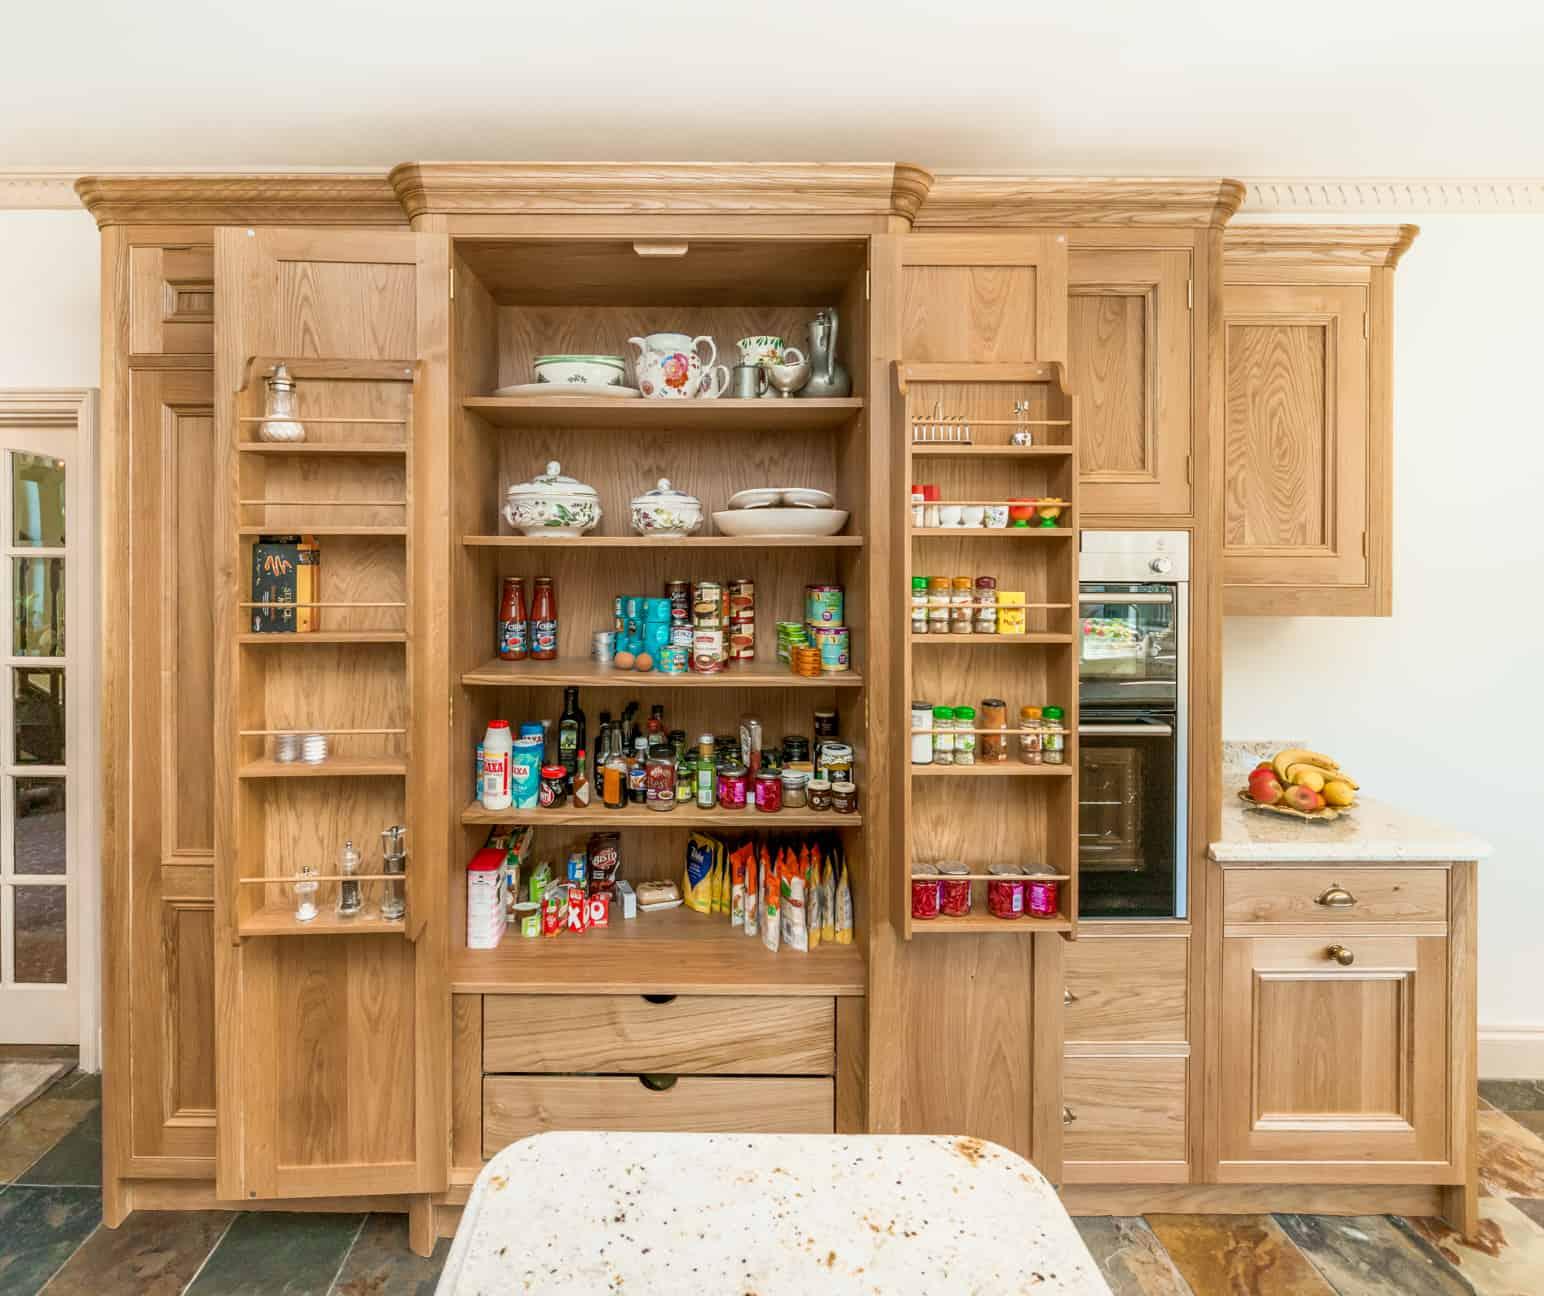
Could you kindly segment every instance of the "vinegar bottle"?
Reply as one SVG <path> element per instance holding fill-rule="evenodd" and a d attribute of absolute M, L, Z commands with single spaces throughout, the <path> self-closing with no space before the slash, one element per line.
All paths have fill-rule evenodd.
<path fill-rule="evenodd" d="M 558 615 L 556 599 L 551 578 L 538 576 L 535 581 L 530 614 L 530 656 L 537 660 L 554 660 L 558 655 Z"/>

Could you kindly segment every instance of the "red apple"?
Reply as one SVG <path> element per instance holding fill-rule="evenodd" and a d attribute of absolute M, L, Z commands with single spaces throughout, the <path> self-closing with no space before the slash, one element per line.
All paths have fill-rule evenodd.
<path fill-rule="evenodd" d="M 1304 813 L 1313 813 L 1323 808 L 1325 803 L 1321 795 L 1305 785 L 1294 785 L 1285 790 L 1285 804 Z"/>
<path fill-rule="evenodd" d="M 1258 771 L 1270 771 L 1274 772 L 1274 765 L 1272 761 L 1266 760 L 1258 764 L 1255 768 Z"/>
<path fill-rule="evenodd" d="M 1273 770 L 1266 768 L 1253 771 L 1248 779 L 1248 791 L 1250 796 L 1256 803 L 1264 805 L 1273 805 L 1279 802 L 1283 795 L 1283 787 Z"/>

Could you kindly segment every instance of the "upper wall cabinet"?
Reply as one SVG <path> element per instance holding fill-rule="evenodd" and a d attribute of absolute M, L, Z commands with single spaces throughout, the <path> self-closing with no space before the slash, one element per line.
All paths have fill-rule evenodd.
<path fill-rule="evenodd" d="M 1244 226 L 1228 229 L 1224 241 L 1225 486 L 1223 536 L 1225 613 L 1261 615 L 1390 615 L 1392 608 L 1392 279 L 1394 266 L 1417 232 L 1415 226 Z"/>

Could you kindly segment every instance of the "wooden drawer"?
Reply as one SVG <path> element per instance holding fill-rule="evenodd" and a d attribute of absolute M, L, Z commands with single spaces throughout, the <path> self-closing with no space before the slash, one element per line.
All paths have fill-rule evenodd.
<path fill-rule="evenodd" d="M 137 354 L 208 354 L 213 352 L 213 247 L 207 244 L 176 247 L 137 246 L 130 250 L 130 352 Z"/>
<path fill-rule="evenodd" d="M 674 996 L 661 1003 L 636 995 L 557 996 L 489 995 L 484 1000 L 483 1070 L 490 1073 L 665 1072 L 689 1075 L 832 1075 L 835 1070 L 835 1002 L 830 998 L 743 996 Z"/>
<path fill-rule="evenodd" d="M 649 1089 L 638 1076 L 487 1076 L 483 1083 L 483 1156 L 488 1159 L 516 1139 L 551 1130 L 597 1130 L 663 1132 L 833 1133 L 834 1129 L 834 1081 L 829 1078 L 754 1078 L 681 1076 L 666 1090 Z"/>
<path fill-rule="evenodd" d="M 1069 1162 L 1184 1162 L 1186 1158 L 1186 1079 L 1188 1060 L 1182 1057 L 1068 1057 L 1064 1064 L 1064 1161 Z"/>
<path fill-rule="evenodd" d="M 1445 922 L 1448 872 L 1440 868 L 1369 868 L 1353 866 L 1315 867 L 1282 868 L 1260 867 L 1231 868 L 1224 871 L 1224 923 L 1266 923 Z"/>
<path fill-rule="evenodd" d="M 1066 944 L 1064 973 L 1066 985 L 1064 1027 L 1066 1041 L 1183 1042 L 1187 1040 L 1186 1003 L 1188 938 L 1179 937 L 1089 937 Z"/>

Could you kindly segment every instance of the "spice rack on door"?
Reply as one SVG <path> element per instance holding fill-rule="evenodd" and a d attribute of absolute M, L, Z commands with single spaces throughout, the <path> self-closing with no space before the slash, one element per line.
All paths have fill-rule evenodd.
<path fill-rule="evenodd" d="M 411 870 L 397 876 L 405 901 L 405 917 L 385 918 L 379 910 L 385 876 L 373 856 L 381 829 L 397 823 L 413 828 L 409 813 L 412 671 L 411 613 L 414 394 L 420 368 L 413 362 L 264 357 L 249 358 L 236 401 L 235 438 L 226 466 L 234 590 L 234 624 L 227 624 L 235 699 L 234 882 L 228 894 L 237 938 L 395 934 L 415 938 Z M 284 604 L 252 600 L 253 547 L 264 534 L 317 536 L 322 548 L 318 597 Z M 259 441 L 265 378 L 279 362 L 287 366 L 296 388 L 296 418 L 306 429 L 307 441 L 269 444 Z M 350 918 L 335 914 L 338 853 L 349 838 L 360 852 L 364 909 Z M 271 738 L 320 733 L 330 740 L 325 761 L 279 761 L 267 750 Z M 257 631 L 252 617 L 264 608 L 311 609 L 320 624 L 312 631 Z M 306 868 L 315 870 L 317 917 L 298 922 L 291 887 Z M 263 651 L 291 645 L 308 647 L 304 655 Z"/>
<path fill-rule="evenodd" d="M 898 500 L 899 531 L 905 536 L 895 616 L 907 617 L 913 576 L 995 575 L 998 591 L 1023 591 L 1027 630 L 1021 634 L 900 634 L 900 706 L 906 698 L 979 708 L 982 698 L 1001 698 L 1008 704 L 1009 728 L 989 731 L 1007 739 L 1006 761 L 982 763 L 979 725 L 967 730 L 978 738 L 975 765 L 910 764 L 910 733 L 901 733 L 901 758 L 909 770 L 901 791 L 902 935 L 1072 933 L 1077 909 L 1077 674 L 1076 641 L 1078 475 L 1075 433 L 1077 410 L 1061 364 L 898 364 L 894 366 L 904 466 L 896 478 L 898 491 L 909 494 L 909 483 L 938 483 L 941 502 L 1049 498 L 1065 501 L 1060 526 L 995 529 L 914 527 L 908 500 Z M 1041 872 L 1060 885 L 1056 917 L 998 919 L 984 905 L 987 868 L 1001 862 Z M 910 885 L 918 865 L 958 860 L 967 866 L 974 898 L 970 915 L 912 923 Z M 1065 716 L 1064 764 L 1019 764 L 1017 714 L 1022 705 L 1061 706 Z M 972 429 L 972 443 L 913 442 L 911 429 L 942 407 Z M 1029 430 L 1035 445 L 1010 445 L 1014 430 Z M 990 646 L 1004 651 L 964 654 L 953 649 Z"/>

